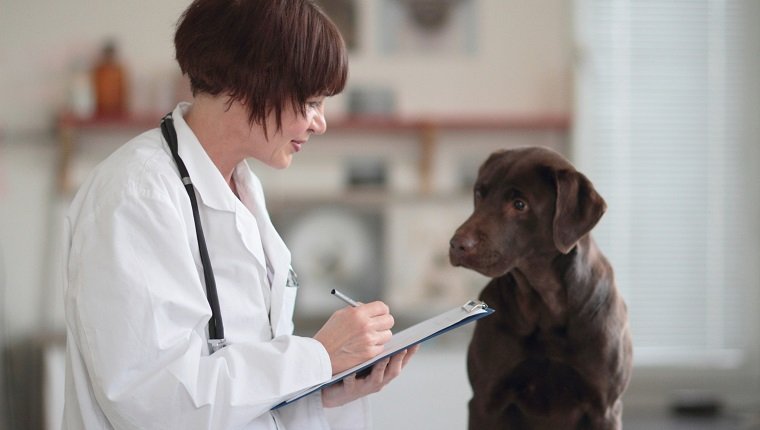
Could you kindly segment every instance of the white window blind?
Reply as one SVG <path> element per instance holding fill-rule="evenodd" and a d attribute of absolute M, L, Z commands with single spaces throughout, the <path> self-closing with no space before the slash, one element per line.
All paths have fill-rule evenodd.
<path fill-rule="evenodd" d="M 746 216 L 746 164 L 742 158 L 751 142 L 742 136 L 740 101 L 747 82 L 741 77 L 748 58 L 756 63 L 757 58 L 747 51 L 740 32 L 741 8 L 732 0 L 638 0 L 634 1 L 582 0 L 576 1 L 579 54 L 574 159 L 608 202 L 609 210 L 593 234 L 615 269 L 618 284 L 628 304 L 637 365 L 676 365 L 693 364 L 729 368 L 741 366 L 757 339 L 753 316 L 758 282 L 745 257 L 750 254 L 757 265 L 758 237 L 747 238 L 747 232 L 756 232 L 758 220 Z"/>

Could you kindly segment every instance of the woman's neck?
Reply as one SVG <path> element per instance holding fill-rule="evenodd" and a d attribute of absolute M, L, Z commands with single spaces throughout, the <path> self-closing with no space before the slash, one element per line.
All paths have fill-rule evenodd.
<path fill-rule="evenodd" d="M 212 161 L 233 191 L 237 195 L 236 189 L 233 178 L 234 167 L 246 157 L 241 149 L 241 138 L 240 121 L 234 117 L 240 115 L 234 104 L 229 108 L 225 97 L 198 96 L 194 98 L 193 104 L 185 116 L 185 120 Z"/>

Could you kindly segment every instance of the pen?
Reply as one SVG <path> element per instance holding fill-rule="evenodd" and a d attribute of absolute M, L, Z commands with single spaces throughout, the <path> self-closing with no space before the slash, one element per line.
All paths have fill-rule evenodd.
<path fill-rule="evenodd" d="M 332 289 L 331 293 L 348 304 L 353 307 L 355 307 L 359 306 L 359 303 L 337 290 L 336 289 Z"/>

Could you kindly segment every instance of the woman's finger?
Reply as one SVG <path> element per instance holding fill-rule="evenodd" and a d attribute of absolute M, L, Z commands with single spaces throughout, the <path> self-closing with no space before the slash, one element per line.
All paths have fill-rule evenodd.
<path fill-rule="evenodd" d="M 364 313 L 370 317 L 375 317 L 377 316 L 389 314 L 390 310 L 386 304 L 380 301 L 375 301 L 369 303 L 363 304 L 358 308 Z"/>
<path fill-rule="evenodd" d="M 389 330 L 385 330 L 383 331 L 379 331 L 374 334 L 375 344 L 376 345 L 381 346 L 386 344 L 391 339 L 393 335 L 391 331 Z"/>
<path fill-rule="evenodd" d="M 356 374 L 352 374 L 352 375 L 345 377 L 342 382 L 344 384 L 344 388 L 349 392 L 353 391 L 356 384 Z"/>
<path fill-rule="evenodd" d="M 407 351 L 405 350 L 392 357 L 390 362 L 385 371 L 385 375 L 383 381 L 384 385 L 389 383 L 392 380 L 399 375 L 402 369 L 405 356 L 407 355 Z"/>
<path fill-rule="evenodd" d="M 406 365 L 409 361 L 416 353 L 420 348 L 420 344 L 417 344 L 406 350 L 406 354 L 403 359 L 402 368 L 406 366 Z"/>
<path fill-rule="evenodd" d="M 375 364 L 371 373 L 368 378 L 370 383 L 375 386 L 379 389 L 383 384 L 384 377 L 386 369 L 390 361 L 390 358 L 385 358 Z"/>
<path fill-rule="evenodd" d="M 379 316 L 375 316 L 371 318 L 371 324 L 372 328 L 378 331 L 385 330 L 390 330 L 394 326 L 395 322 L 394 317 L 390 314 L 384 314 Z"/>

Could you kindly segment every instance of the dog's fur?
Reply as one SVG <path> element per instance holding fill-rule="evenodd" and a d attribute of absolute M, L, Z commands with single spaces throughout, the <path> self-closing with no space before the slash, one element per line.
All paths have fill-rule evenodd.
<path fill-rule="evenodd" d="M 626 306 L 616 288 L 612 268 L 588 234 L 606 210 L 606 204 L 588 179 L 557 153 L 546 148 L 533 147 L 495 152 L 480 167 L 474 190 L 474 212 L 457 230 L 450 242 L 450 260 L 453 265 L 470 268 L 492 279 L 479 297 L 497 312 L 478 321 L 468 350 L 468 372 L 474 395 L 469 404 L 469 429 L 474 430 L 503 429 L 620 429 L 622 410 L 621 396 L 630 379 L 632 356 Z"/>

